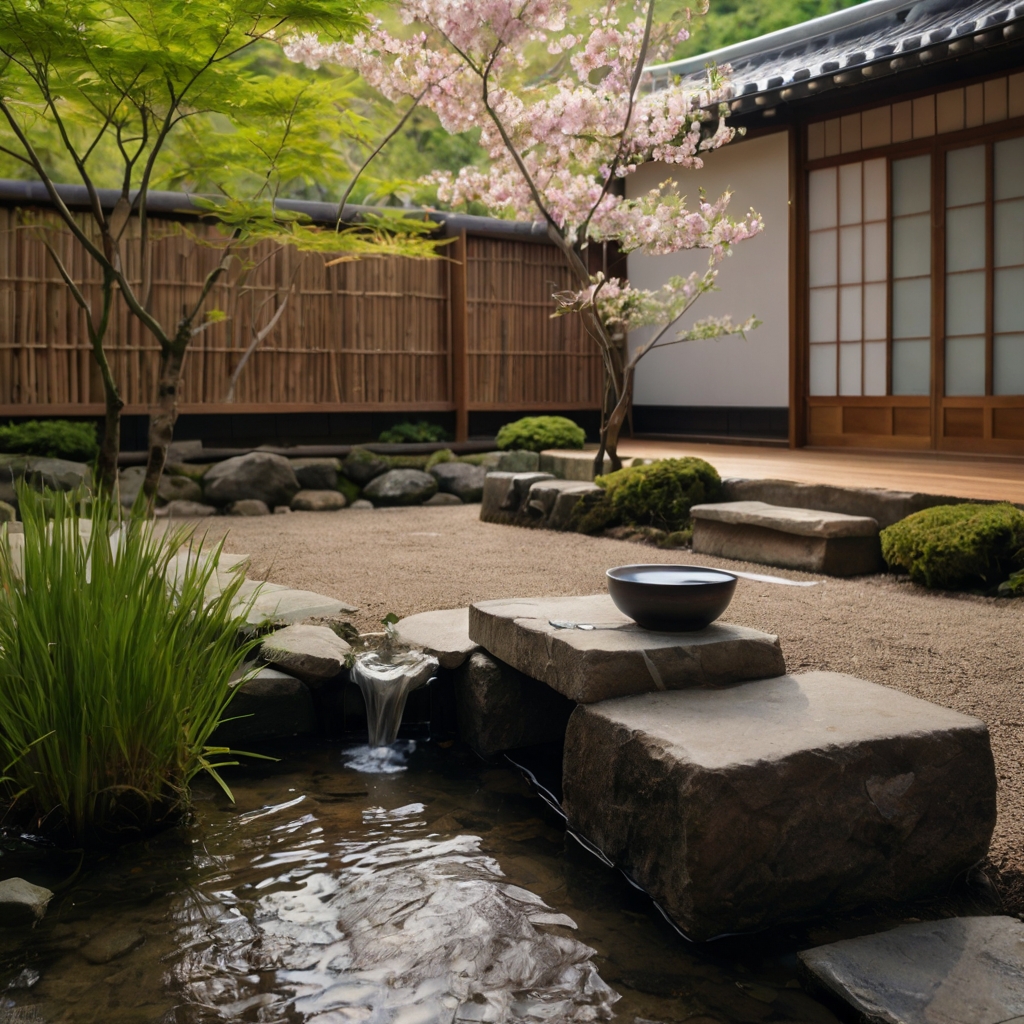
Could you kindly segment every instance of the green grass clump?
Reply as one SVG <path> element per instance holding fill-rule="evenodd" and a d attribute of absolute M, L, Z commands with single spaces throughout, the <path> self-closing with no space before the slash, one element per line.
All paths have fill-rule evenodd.
<path fill-rule="evenodd" d="M 986 504 L 964 503 L 956 505 L 936 506 L 913 514 L 881 531 L 882 554 L 889 567 L 907 571 L 913 581 L 929 587 L 943 589 L 990 589 L 1007 580 L 1011 573 L 1024 567 L 1024 513 L 1009 503 Z"/>
<path fill-rule="evenodd" d="M 598 533 L 608 528 L 622 526 L 651 526 L 670 534 L 686 531 L 690 526 L 690 510 L 693 505 L 721 500 L 721 479 L 713 466 L 698 457 L 676 458 L 626 468 L 597 478 L 595 482 L 605 493 L 578 502 L 570 527 L 584 533 Z"/>
<path fill-rule="evenodd" d="M 525 417 L 501 427 L 495 440 L 499 450 L 525 450 L 539 452 L 549 449 L 583 449 L 586 438 L 585 431 L 569 418 L 558 416 Z"/>
<path fill-rule="evenodd" d="M 18 424 L 10 423 L 5 427 L 0 425 L 0 453 L 22 454 L 31 456 L 57 458 L 86 463 L 96 457 L 99 449 L 95 424 L 86 422 L 74 422 L 62 420 L 37 420 Z"/>
<path fill-rule="evenodd" d="M 415 423 L 407 422 L 397 424 L 381 433 L 378 440 L 383 443 L 433 443 L 450 440 L 449 435 L 443 427 L 422 420 Z"/>
<path fill-rule="evenodd" d="M 236 595 L 242 573 L 208 602 L 206 590 L 216 569 L 220 548 L 204 553 L 196 543 L 188 560 L 175 558 L 190 550 L 191 534 L 183 529 L 163 536 L 142 518 L 121 519 L 118 509 L 106 500 L 91 500 L 91 532 L 82 537 L 74 494 L 49 494 L 47 500 L 23 487 L 19 493 L 25 534 L 8 536 L 0 526 L 0 676 L 0 797 L 7 821 L 65 844 L 86 845 L 136 838 L 178 818 L 189 803 L 189 781 L 204 769 L 216 778 L 227 748 L 207 745 L 231 698 L 229 678 L 249 649 L 237 642 Z"/>

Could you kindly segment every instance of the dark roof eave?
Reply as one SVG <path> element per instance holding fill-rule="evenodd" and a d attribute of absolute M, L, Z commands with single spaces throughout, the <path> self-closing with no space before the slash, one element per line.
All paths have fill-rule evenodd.
<path fill-rule="evenodd" d="M 437 223 L 439 232 L 448 237 L 464 230 L 473 235 L 510 236 L 523 240 L 549 242 L 544 222 L 522 222 L 432 210 L 409 208 L 410 213 L 420 212 Z M 190 219 L 201 217 L 207 212 L 187 193 L 153 190 L 148 193 L 147 208 L 148 214 L 173 218 Z M 39 181 L 0 179 L 0 205 L 53 206 L 51 198 L 44 184 Z M 324 202 L 284 199 L 277 202 L 279 208 L 304 214 L 315 224 L 335 224 L 337 216 L 337 204 Z M 61 184 L 56 186 L 60 198 L 72 210 L 88 209 L 90 205 L 88 192 L 84 185 Z M 99 189 L 98 193 L 103 209 L 112 210 L 121 195 L 117 189 Z M 364 213 L 381 211 L 379 207 L 350 205 L 345 210 L 345 221 L 354 220 Z"/>

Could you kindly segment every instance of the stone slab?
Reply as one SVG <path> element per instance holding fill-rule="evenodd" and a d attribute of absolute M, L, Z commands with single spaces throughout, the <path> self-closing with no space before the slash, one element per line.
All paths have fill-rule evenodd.
<path fill-rule="evenodd" d="M 999 1024 L 1024 1019 L 1024 922 L 1005 916 L 984 916 L 906 924 L 886 932 L 833 943 L 798 953 L 803 965 L 817 983 L 846 1002 L 871 1024 Z"/>
<path fill-rule="evenodd" d="M 705 939 L 843 911 L 876 900 L 914 899 L 945 890 L 955 878 L 986 854 L 995 821 L 996 778 L 987 729 L 980 721 L 882 686 L 837 673 L 815 672 L 761 680 L 724 690 L 694 689 L 629 697 L 576 708 L 567 729 L 563 769 L 564 808 L 571 825 L 641 884 L 694 939 Z"/>
<path fill-rule="evenodd" d="M 340 675 L 346 669 L 346 661 L 351 651 L 349 644 L 338 636 L 329 627 L 309 625 L 290 625 L 265 637 L 260 652 L 263 660 L 311 684 L 317 684 Z"/>
<path fill-rule="evenodd" d="M 459 738 L 481 756 L 490 757 L 502 752 L 549 742 L 561 742 L 574 704 L 542 683 L 528 677 L 485 652 L 475 651 L 459 669 L 455 678 L 456 708 Z"/>
<path fill-rule="evenodd" d="M 546 528 L 563 530 L 567 527 L 572 510 L 577 502 L 583 494 L 598 492 L 601 490 L 597 485 L 583 481 L 554 479 L 535 482 L 529 487 L 522 511 L 538 525 Z"/>
<path fill-rule="evenodd" d="M 247 612 L 247 622 L 251 625 L 259 625 L 269 622 L 291 624 L 313 617 L 336 615 L 341 612 L 354 610 L 351 606 L 332 598 L 312 592 L 284 588 L 271 584 L 257 584 L 259 590 Z"/>
<path fill-rule="evenodd" d="M 521 507 L 524 503 L 531 485 L 538 481 L 555 479 L 550 473 L 528 472 L 517 473 L 501 471 L 487 473 L 484 482 L 481 503 L 480 520 L 486 522 L 505 524 L 514 524 L 518 519 Z"/>
<path fill-rule="evenodd" d="M 718 622 L 696 633 L 661 633 L 643 629 L 617 609 L 607 593 L 583 597 L 511 599 L 482 602 L 470 606 L 469 637 L 494 656 L 532 678 L 540 680 L 571 700 L 583 703 L 656 690 L 698 686 L 718 686 L 785 673 L 785 664 L 778 637 L 742 626 Z M 595 625 L 594 630 L 562 629 L 550 625 L 554 621 Z"/>
<path fill-rule="evenodd" d="M 480 648 L 468 637 L 469 608 L 460 608 L 419 613 L 400 620 L 395 626 L 396 635 L 403 642 L 437 658 L 441 668 L 453 670 L 462 665 L 471 654 Z"/>
<path fill-rule="evenodd" d="M 844 487 L 771 479 L 725 478 L 723 482 L 723 494 L 729 501 L 758 500 L 777 505 L 829 511 L 874 518 L 880 528 L 884 528 L 922 509 L 942 504 L 957 504 L 971 499 L 899 491 L 877 488 Z"/>
<path fill-rule="evenodd" d="M 594 464 L 596 451 L 567 452 L 558 450 L 552 450 L 540 453 L 539 467 L 541 471 L 549 472 L 562 479 L 578 481 L 592 481 L 594 477 Z M 611 459 L 606 456 L 603 461 L 602 473 L 608 473 L 612 471 Z"/>
<path fill-rule="evenodd" d="M 0 927 L 16 927 L 28 925 L 34 926 L 45 914 L 47 906 L 53 896 L 53 892 L 19 877 L 11 877 L 0 881 Z"/>
<path fill-rule="evenodd" d="M 841 537 L 872 537 L 878 534 L 878 524 L 872 517 L 854 516 L 833 512 L 775 505 L 759 501 L 732 501 L 696 505 L 691 508 L 691 517 L 696 520 L 708 520 L 731 524 L 758 526 L 785 533 L 808 537 L 836 538 Z"/>
<path fill-rule="evenodd" d="M 692 549 L 694 553 L 835 576 L 853 576 L 881 571 L 883 567 L 879 536 L 853 537 L 839 537 L 803 536 L 757 525 L 721 522 L 707 519 L 694 519 Z"/>

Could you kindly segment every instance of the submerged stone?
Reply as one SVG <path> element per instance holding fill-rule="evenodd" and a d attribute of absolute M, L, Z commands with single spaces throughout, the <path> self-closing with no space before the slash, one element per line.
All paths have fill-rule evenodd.
<path fill-rule="evenodd" d="M 54 893 L 45 887 L 37 886 L 17 876 L 0 881 L 0 927 L 16 927 L 34 924 L 43 918 L 48 904 Z"/>
<path fill-rule="evenodd" d="M 778 637 L 749 628 L 718 622 L 702 630 L 688 633 L 663 633 L 643 629 L 617 609 L 607 593 L 583 597 L 513 599 L 479 602 L 470 607 L 469 636 L 487 651 L 531 678 L 539 679 L 570 699 L 583 703 L 656 690 L 708 685 L 719 686 L 745 680 L 781 675 L 786 669 Z M 593 629 L 561 628 L 553 622 L 574 626 L 585 625 Z"/>
<path fill-rule="evenodd" d="M 882 686 L 837 673 L 816 672 L 766 679 L 723 690 L 694 689 L 629 697 L 576 708 L 567 730 L 564 761 L 564 808 L 572 825 L 645 888 L 694 939 L 708 939 L 724 933 L 750 931 L 875 901 L 912 899 L 940 891 L 986 854 L 994 826 L 996 782 L 987 729 L 983 722 Z"/>
<path fill-rule="evenodd" d="M 1024 1019 L 1024 923 L 1006 916 L 961 918 L 906 924 L 889 931 L 825 945 L 798 954 L 802 963 L 818 983 L 843 1000 L 872 1024 L 997 1024 Z"/>
<path fill-rule="evenodd" d="M 94 937 L 80 950 L 82 956 L 91 963 L 97 965 L 106 964 L 127 954 L 144 943 L 145 937 L 139 930 L 131 928 L 112 928 Z"/>

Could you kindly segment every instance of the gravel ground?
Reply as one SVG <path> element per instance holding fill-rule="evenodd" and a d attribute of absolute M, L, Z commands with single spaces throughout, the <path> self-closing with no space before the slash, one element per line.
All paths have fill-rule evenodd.
<path fill-rule="evenodd" d="M 845 580 L 819 577 L 701 556 L 701 563 L 822 581 L 818 587 L 799 588 L 741 581 L 726 619 L 779 635 L 790 671 L 818 669 L 852 673 L 981 718 L 990 727 L 999 783 L 999 816 L 991 851 L 992 862 L 1002 875 L 1000 886 L 1013 909 L 1024 910 L 1024 706 L 1024 602 L 928 592 L 903 578 L 882 575 Z M 352 619 L 361 630 L 379 629 L 380 619 L 390 611 L 402 616 L 422 611 L 458 607 L 490 598 L 594 594 L 605 590 L 604 570 L 625 563 L 688 561 L 691 555 L 628 542 L 481 523 L 478 506 L 351 511 L 209 521 L 211 538 L 228 532 L 227 550 L 252 555 L 252 577 L 331 595 L 361 609 Z"/>

